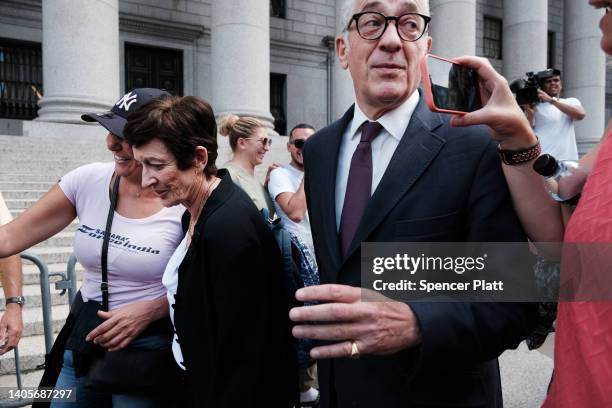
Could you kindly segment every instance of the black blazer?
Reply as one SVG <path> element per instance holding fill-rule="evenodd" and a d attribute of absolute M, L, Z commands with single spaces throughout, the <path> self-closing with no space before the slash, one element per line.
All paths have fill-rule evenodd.
<path fill-rule="evenodd" d="M 335 219 L 335 188 L 338 152 L 343 134 L 353 116 L 353 107 L 339 120 L 308 139 L 303 152 L 305 163 L 305 187 L 316 254 L 322 283 L 337 283 L 360 286 L 360 258 L 359 246 L 362 241 L 378 242 L 439 241 L 526 241 L 515 213 L 493 142 L 483 127 L 451 128 L 447 116 L 430 112 L 421 99 L 382 179 L 369 202 L 346 259 L 342 259 Z M 420 324 L 423 343 L 418 347 L 387 356 L 366 355 L 357 360 L 343 359 L 320 361 L 319 379 L 323 407 L 502 407 L 499 371 L 496 357 L 508 348 L 515 348 L 529 333 L 535 322 L 536 306 L 523 304 L 467 303 L 417 303 L 409 303 Z"/>
<path fill-rule="evenodd" d="M 235 186 L 226 170 L 220 170 L 218 176 L 223 179 L 208 200 L 196 225 L 192 242 L 179 269 L 179 279 L 175 307 L 175 326 L 187 370 L 194 407 L 259 407 L 263 406 L 290 407 L 297 392 L 296 356 L 289 327 L 287 295 L 280 262 L 280 253 L 274 237 L 250 198 L 239 188 Z M 183 226 L 188 225 L 189 212 L 183 216 Z"/>

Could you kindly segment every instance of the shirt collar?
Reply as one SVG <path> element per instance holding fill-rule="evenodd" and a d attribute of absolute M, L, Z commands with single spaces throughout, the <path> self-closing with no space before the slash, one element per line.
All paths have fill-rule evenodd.
<path fill-rule="evenodd" d="M 420 98 L 418 90 L 415 90 L 412 95 L 408 98 L 398 107 L 386 113 L 377 120 L 391 136 L 400 141 L 409 123 L 413 113 L 417 106 Z M 350 126 L 350 139 L 354 138 L 361 125 L 366 121 L 370 120 L 363 112 L 360 108 L 357 102 L 355 101 L 354 116 Z"/>

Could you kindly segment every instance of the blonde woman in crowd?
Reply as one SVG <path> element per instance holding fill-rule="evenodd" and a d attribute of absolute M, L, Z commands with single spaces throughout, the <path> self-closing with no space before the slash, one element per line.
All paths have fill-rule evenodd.
<path fill-rule="evenodd" d="M 272 218 L 274 215 L 274 205 L 266 189 L 255 176 L 255 167 L 262 164 L 265 156 L 271 147 L 272 140 L 267 134 L 265 127 L 258 119 L 250 117 L 239 117 L 232 114 L 221 119 L 219 130 L 220 134 L 228 137 L 233 154 L 233 158 L 222 166 L 227 169 L 234 183 L 245 191 L 259 209 L 267 208 Z"/>

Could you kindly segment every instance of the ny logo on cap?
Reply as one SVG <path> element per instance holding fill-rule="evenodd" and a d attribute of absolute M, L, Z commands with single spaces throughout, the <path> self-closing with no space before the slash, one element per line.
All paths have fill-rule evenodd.
<path fill-rule="evenodd" d="M 115 106 L 116 106 L 126 111 L 129 111 L 130 107 L 133 103 L 137 101 L 137 95 L 132 92 L 128 92 L 130 93 L 125 94 L 121 99 L 116 102 Z"/>

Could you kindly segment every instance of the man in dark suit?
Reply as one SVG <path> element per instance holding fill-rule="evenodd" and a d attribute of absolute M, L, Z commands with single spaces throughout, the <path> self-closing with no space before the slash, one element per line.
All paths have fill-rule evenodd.
<path fill-rule="evenodd" d="M 429 6 L 426 0 L 347 0 L 345 16 L 346 30 L 336 41 L 336 50 L 343 68 L 350 70 L 357 102 L 337 121 L 310 138 L 304 149 L 306 195 L 322 285 L 299 290 L 295 296 L 300 300 L 320 301 L 319 305 L 292 309 L 290 316 L 298 324 L 293 331 L 295 337 L 321 340 L 321 345 L 312 350 L 311 355 L 318 360 L 322 407 L 502 407 L 501 390 L 497 357 L 506 349 L 516 347 L 529 333 L 535 318 L 535 307 L 526 304 L 490 303 L 362 302 L 360 287 L 360 242 L 455 241 L 524 241 L 525 237 L 514 212 L 495 146 L 484 128 L 450 128 L 448 116 L 428 111 L 417 88 L 420 81 L 419 63 L 431 46 L 427 31 Z"/>

